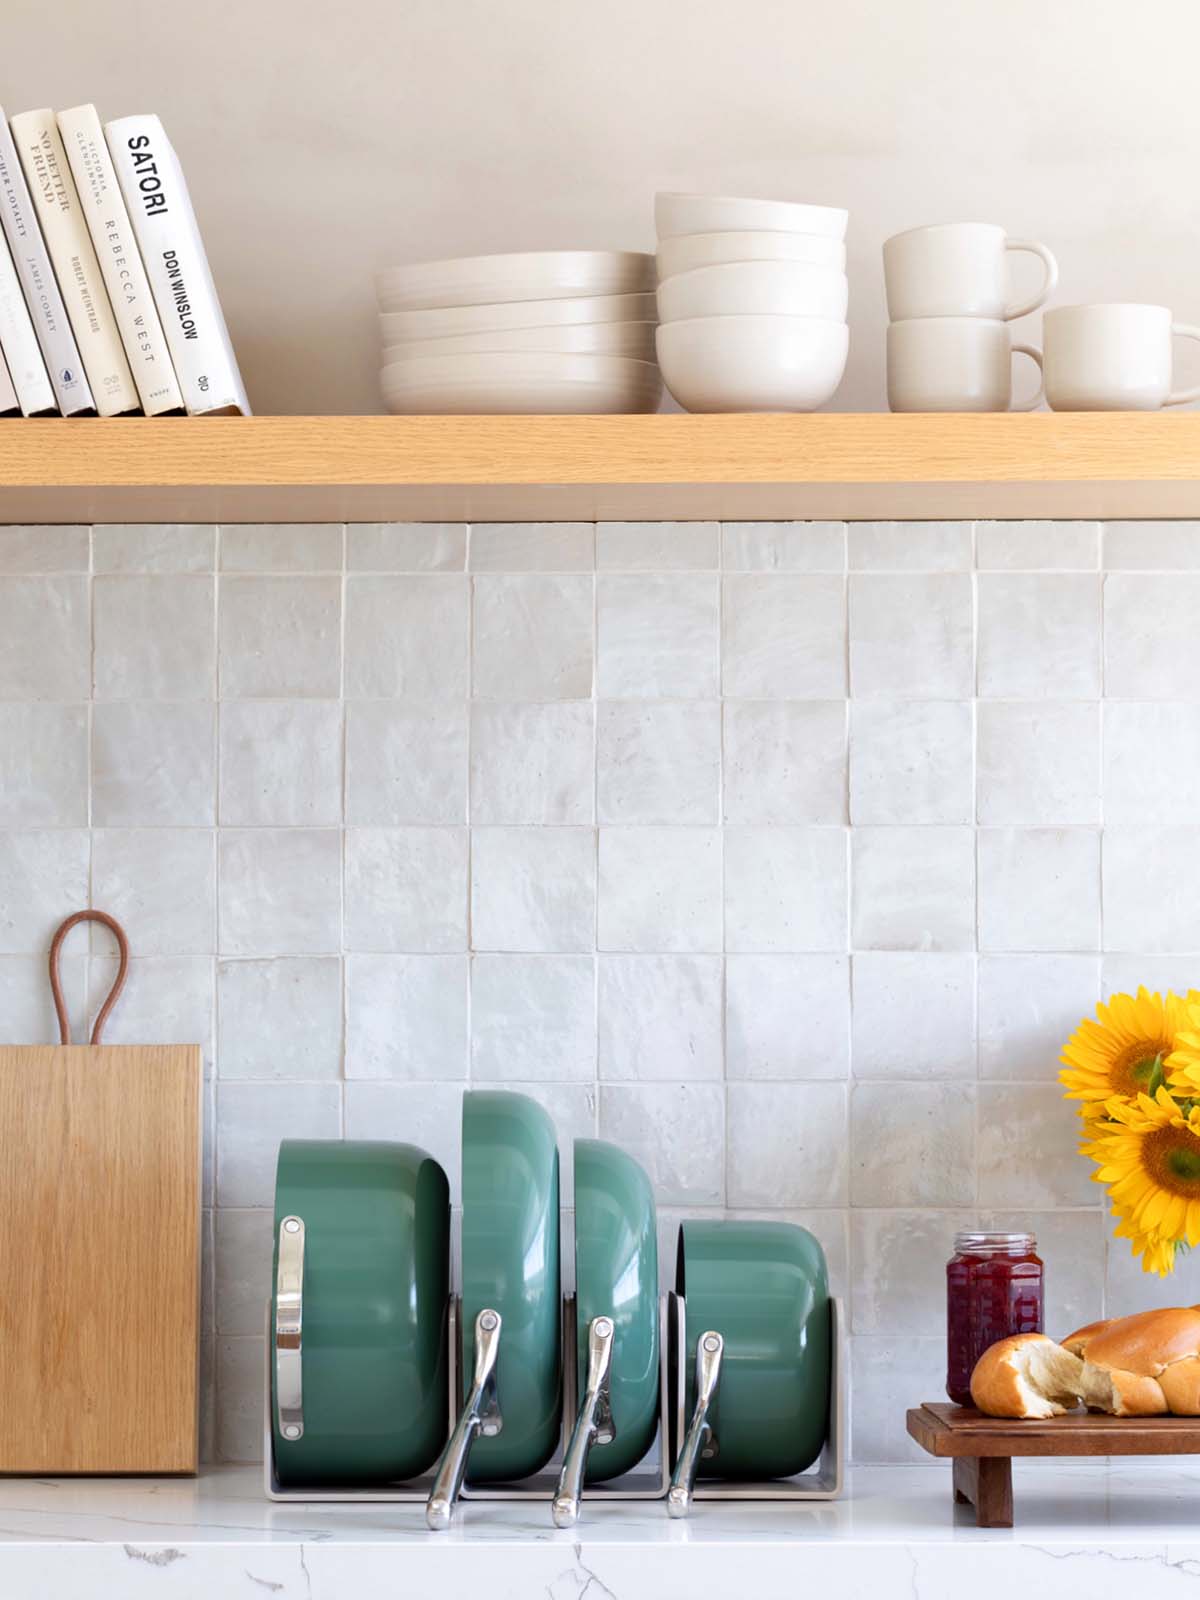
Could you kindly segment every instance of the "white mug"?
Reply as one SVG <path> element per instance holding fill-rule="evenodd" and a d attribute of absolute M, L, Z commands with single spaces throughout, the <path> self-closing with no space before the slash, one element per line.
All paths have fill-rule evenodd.
<path fill-rule="evenodd" d="M 1044 394 L 1040 378 L 1037 390 L 1028 400 L 1012 405 L 1012 355 L 1019 353 L 1027 356 L 1041 369 L 1043 356 L 1036 346 L 1012 342 L 1008 324 L 998 319 L 945 317 L 901 320 L 890 324 L 887 333 L 887 379 L 889 408 L 894 412 L 984 412 L 1035 409 Z"/>
<path fill-rule="evenodd" d="M 882 246 L 888 311 L 892 320 L 953 316 L 1013 320 L 1043 305 L 1058 283 L 1058 264 L 1049 250 L 1039 242 L 1008 238 L 1002 226 L 979 223 L 954 223 L 916 228 L 889 238 Z M 1039 291 L 1022 301 L 1008 305 L 1007 254 L 1018 250 L 1039 256 L 1046 271 Z"/>
<path fill-rule="evenodd" d="M 1169 308 L 1149 304 L 1113 303 L 1060 307 L 1047 312 L 1044 319 L 1045 383 L 1049 405 L 1055 410 L 1150 410 L 1200 399 L 1200 385 L 1173 391 L 1173 336 L 1200 340 L 1200 328 L 1174 323 Z"/>

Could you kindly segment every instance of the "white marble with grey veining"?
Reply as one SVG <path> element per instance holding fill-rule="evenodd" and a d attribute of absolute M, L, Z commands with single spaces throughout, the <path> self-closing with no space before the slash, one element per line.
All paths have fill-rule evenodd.
<path fill-rule="evenodd" d="M 949 1466 L 938 1464 L 856 1469 L 838 1503 L 697 1503 L 690 1520 L 673 1523 L 657 1503 L 592 1505 L 576 1530 L 555 1530 L 544 1501 L 466 1504 L 446 1534 L 427 1534 L 420 1505 L 284 1506 L 266 1501 L 256 1469 L 217 1468 L 194 1480 L 8 1480 L 0 1483 L 0 1591 L 7 1600 L 87 1600 L 113 1597 L 279 1596 L 281 1600 L 350 1600 L 382 1594 L 522 1600 L 535 1595 L 555 1600 L 634 1600 L 685 1593 L 697 1600 L 740 1594 L 767 1600 L 804 1593 L 956 1600 L 969 1584 L 974 1600 L 1053 1593 L 1055 1600 L 1093 1600 L 1111 1593 L 1153 1597 L 1189 1593 L 1200 1577 L 1200 1541 L 1195 1534 L 1200 1468 L 1032 1462 L 1016 1464 L 1016 1529 L 978 1531 L 966 1511 L 951 1509 Z"/>

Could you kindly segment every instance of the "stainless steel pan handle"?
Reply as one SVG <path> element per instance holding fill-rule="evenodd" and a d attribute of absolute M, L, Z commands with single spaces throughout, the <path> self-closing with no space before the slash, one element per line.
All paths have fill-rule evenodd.
<path fill-rule="evenodd" d="M 275 1347 L 275 1391 L 278 1425 L 281 1436 L 288 1441 L 300 1440 L 304 1431 L 302 1365 L 303 1282 L 305 1249 L 305 1224 L 299 1216 L 289 1215 L 281 1220 L 278 1244 L 274 1335 Z"/>
<path fill-rule="evenodd" d="M 593 1445 L 612 1443 L 616 1436 L 611 1407 L 610 1380 L 614 1327 L 612 1318 L 597 1315 L 588 1326 L 588 1365 L 585 1390 L 569 1442 L 552 1507 L 554 1525 L 563 1529 L 577 1522 L 588 1455 Z"/>
<path fill-rule="evenodd" d="M 690 1509 L 698 1467 L 702 1456 L 714 1454 L 715 1438 L 708 1414 L 718 1388 L 723 1351 L 723 1338 L 717 1331 L 709 1330 L 700 1335 L 697 1346 L 695 1375 L 696 1387 L 696 1402 L 685 1440 L 674 1468 L 667 1500 L 668 1515 L 674 1518 L 686 1517 Z"/>
<path fill-rule="evenodd" d="M 436 1531 L 448 1526 L 464 1480 L 471 1447 L 478 1433 L 488 1438 L 502 1432 L 502 1418 L 497 1397 L 496 1374 L 502 1319 L 497 1311 L 485 1308 L 478 1313 L 475 1323 L 475 1361 L 472 1385 L 465 1404 L 439 1462 L 434 1483 L 427 1502 L 426 1519 L 429 1528 Z"/>

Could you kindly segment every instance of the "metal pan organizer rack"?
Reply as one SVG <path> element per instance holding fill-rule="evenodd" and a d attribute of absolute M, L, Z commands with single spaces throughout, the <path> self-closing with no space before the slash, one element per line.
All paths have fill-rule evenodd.
<path fill-rule="evenodd" d="M 264 1486 L 267 1499 L 282 1503 L 426 1503 L 434 1484 L 434 1469 L 415 1480 L 377 1485 L 284 1487 L 280 1482 L 275 1467 L 272 1410 L 275 1400 L 275 1376 L 271 1355 L 271 1306 L 268 1300 L 264 1398 Z M 635 1470 L 609 1482 L 584 1487 L 583 1502 L 665 1499 L 669 1485 L 671 1466 L 669 1447 L 670 1390 L 665 1297 L 660 1297 L 660 1397 L 658 1430 L 649 1454 Z M 544 1500 L 548 1521 L 578 1403 L 576 1361 L 563 1359 L 563 1424 L 556 1454 L 539 1473 L 509 1484 L 464 1485 L 461 1496 L 464 1501 Z M 448 1322 L 449 1358 L 449 1412 L 452 1428 L 462 1408 L 459 1377 L 462 1364 L 461 1301 L 451 1295 Z M 562 1300 L 563 1351 L 576 1351 L 575 1298 L 569 1294 Z"/>
<path fill-rule="evenodd" d="M 719 1500 L 798 1501 L 829 1501 L 839 1498 L 843 1490 L 847 1431 L 846 1382 L 847 1356 L 843 1305 L 839 1297 L 829 1297 L 831 1360 L 829 1406 L 824 1444 L 814 1466 L 792 1477 L 758 1480 L 698 1478 L 690 1498 L 696 1502 Z M 687 1327 L 686 1300 L 672 1291 L 667 1296 L 667 1346 L 670 1375 L 669 1443 L 672 1466 L 676 1462 L 687 1431 Z"/>
<path fill-rule="evenodd" d="M 584 1486 L 583 1507 L 611 1502 L 666 1500 L 680 1444 L 686 1434 L 686 1303 L 680 1296 L 672 1292 L 660 1298 L 660 1422 L 650 1453 L 636 1469 L 610 1481 Z M 699 1478 L 693 1500 L 829 1501 L 838 1498 L 843 1490 L 846 1431 L 844 1316 L 840 1300 L 831 1297 L 831 1386 L 826 1437 L 820 1456 L 812 1468 L 792 1478 L 756 1482 Z M 272 1409 L 276 1402 L 272 1349 L 271 1309 L 268 1301 L 264 1398 L 264 1488 L 267 1499 L 280 1503 L 426 1503 L 433 1485 L 433 1471 L 409 1482 L 348 1486 L 333 1484 L 290 1488 L 280 1484 L 275 1467 Z M 514 1483 L 463 1488 L 464 1501 L 544 1501 L 548 1520 L 578 1403 L 577 1364 L 572 1358 L 563 1360 L 563 1426 L 557 1453 L 541 1472 Z M 461 1369 L 461 1317 L 458 1296 L 451 1296 L 448 1321 L 449 1357 L 449 1411 L 452 1428 L 461 1408 L 459 1377 Z M 562 1300 L 564 1352 L 576 1350 L 575 1300 L 570 1294 Z"/>

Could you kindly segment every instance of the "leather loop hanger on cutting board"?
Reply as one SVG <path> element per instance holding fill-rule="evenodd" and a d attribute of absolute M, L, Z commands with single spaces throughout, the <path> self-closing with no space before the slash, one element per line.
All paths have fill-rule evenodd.
<path fill-rule="evenodd" d="M 60 981 L 59 962 L 61 947 L 66 937 L 77 924 L 90 921 L 99 923 L 111 929 L 117 942 L 119 953 L 119 963 L 117 975 L 109 993 L 95 1020 L 90 1039 L 92 1046 L 100 1043 L 103 1028 L 122 990 L 126 980 L 129 956 L 128 940 L 123 929 L 114 917 L 99 910 L 88 909 L 76 913 L 67 918 L 55 932 L 49 952 L 49 978 L 59 1026 L 61 1043 L 65 1046 L 71 1045 L 70 1023 Z"/>

